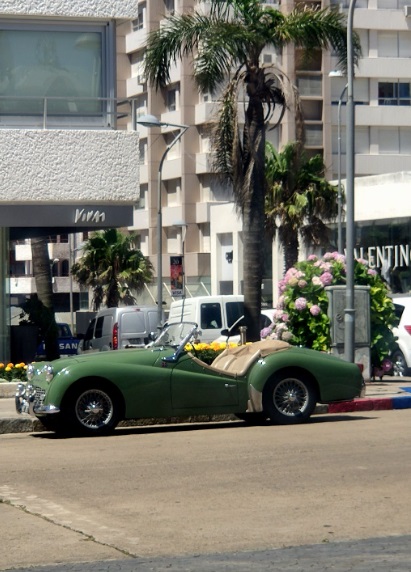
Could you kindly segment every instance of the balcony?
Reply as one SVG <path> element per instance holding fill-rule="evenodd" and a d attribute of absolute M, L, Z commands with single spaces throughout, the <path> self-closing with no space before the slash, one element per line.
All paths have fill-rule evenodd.
<path fill-rule="evenodd" d="M 132 116 L 131 100 L 122 100 L 111 98 L 85 97 L 16 96 L 0 96 L 0 128 L 67 129 L 117 129 L 123 120 Z"/>

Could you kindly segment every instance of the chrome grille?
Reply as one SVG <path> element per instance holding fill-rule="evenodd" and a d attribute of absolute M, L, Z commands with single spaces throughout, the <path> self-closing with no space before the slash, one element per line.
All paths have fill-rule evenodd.
<path fill-rule="evenodd" d="M 43 389 L 39 387 L 35 387 L 34 404 L 37 405 L 42 405 L 44 401 L 46 391 Z"/>

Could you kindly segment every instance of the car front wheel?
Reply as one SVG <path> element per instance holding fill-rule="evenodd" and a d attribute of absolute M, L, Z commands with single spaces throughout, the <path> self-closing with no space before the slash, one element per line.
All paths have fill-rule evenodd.
<path fill-rule="evenodd" d="M 392 372 L 394 376 L 404 376 L 408 375 L 409 369 L 406 362 L 405 358 L 403 354 L 400 350 L 394 352 L 392 359 L 392 364 L 393 362 Z"/>
<path fill-rule="evenodd" d="M 302 423 L 308 420 L 314 411 L 317 400 L 317 392 L 314 383 L 308 378 L 302 374 L 282 374 L 271 379 L 266 385 L 264 390 L 263 401 L 264 409 L 273 423 L 285 425 Z"/>
<path fill-rule="evenodd" d="M 116 400 L 113 394 L 110 390 L 92 384 L 84 388 L 80 388 L 71 396 L 68 414 L 70 424 L 75 432 L 88 435 L 98 435 L 107 434 L 113 431 L 120 419 L 119 414 L 119 408 Z"/>

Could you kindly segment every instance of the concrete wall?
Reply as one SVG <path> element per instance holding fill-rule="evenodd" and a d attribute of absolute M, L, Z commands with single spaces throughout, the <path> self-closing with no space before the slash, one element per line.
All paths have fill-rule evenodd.
<path fill-rule="evenodd" d="M 43 16 L 66 17 L 107 18 L 113 18 L 117 19 L 121 18 L 132 19 L 137 17 L 137 2 L 134 0 L 61 0 L 0 0 L 0 14 L 8 14 L 16 16 Z"/>
<path fill-rule="evenodd" d="M 65 201 L 74 203 L 96 201 L 100 203 L 104 201 L 134 201 L 138 198 L 139 188 L 139 156 L 137 132 L 114 131 L 36 130 L 19 130 L 0 130 L 0 155 L 2 159 L 2 168 L 0 172 L 0 202 L 8 203 L 47 202 Z"/>

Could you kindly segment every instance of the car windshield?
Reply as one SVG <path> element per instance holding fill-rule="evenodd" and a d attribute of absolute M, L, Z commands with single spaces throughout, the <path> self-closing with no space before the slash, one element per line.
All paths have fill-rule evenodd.
<path fill-rule="evenodd" d="M 185 345 L 197 332 L 197 323 L 180 322 L 178 323 L 170 323 L 163 328 L 159 336 L 151 346 L 153 348 L 159 348 L 168 347 L 177 348 L 183 344 Z"/>

